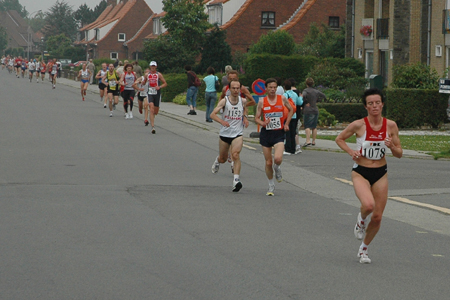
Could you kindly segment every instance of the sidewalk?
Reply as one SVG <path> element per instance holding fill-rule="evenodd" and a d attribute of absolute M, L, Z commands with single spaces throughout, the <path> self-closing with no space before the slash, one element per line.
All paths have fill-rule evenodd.
<path fill-rule="evenodd" d="M 169 102 L 161 102 L 159 113 L 167 117 L 173 118 L 191 125 L 207 129 L 211 131 L 219 131 L 221 125 L 216 122 L 210 123 L 206 122 L 206 115 L 205 111 L 197 111 L 197 115 L 187 115 L 189 108 L 185 105 L 180 105 Z M 318 139 L 315 146 L 304 148 L 301 149 L 306 150 L 312 150 L 316 149 L 321 150 L 338 151 L 342 151 L 334 141 Z M 259 138 L 250 137 L 250 133 L 257 133 L 257 125 L 250 120 L 250 124 L 248 128 L 244 130 L 244 139 L 248 142 L 259 143 Z M 409 157 L 432 158 L 432 156 L 427 154 L 412 150 L 403 150 L 403 155 Z M 58 77 L 57 83 L 80 89 L 80 82 Z M 330 130 L 319 130 L 317 135 L 337 135 L 341 130 Z M 410 134 L 425 135 L 430 134 L 430 131 L 405 131 L 405 134 L 412 135 Z M 89 85 L 88 91 L 94 94 L 99 94 L 98 85 Z M 356 144 L 352 143 L 349 143 L 349 147 L 356 148 Z M 141 118 L 141 115 L 135 114 L 134 118 Z M 304 139 L 300 138 L 301 144 L 304 144 Z M 300 130 L 299 133 L 304 134 L 304 130 Z M 446 135 L 450 135 L 450 133 L 443 133 Z M 404 134 L 400 131 L 400 135 Z"/>

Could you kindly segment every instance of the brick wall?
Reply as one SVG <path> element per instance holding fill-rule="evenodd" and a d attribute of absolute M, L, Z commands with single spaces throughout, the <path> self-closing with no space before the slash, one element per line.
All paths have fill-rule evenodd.
<path fill-rule="evenodd" d="M 410 58 L 409 54 L 410 50 L 410 34 L 411 14 L 410 9 L 411 5 L 410 0 L 394 0 L 394 4 L 395 10 L 394 9 L 393 27 L 394 25 L 393 31 L 394 53 L 395 51 L 394 60 L 394 65 L 405 64 L 409 62 Z"/>
<path fill-rule="evenodd" d="M 227 28 L 227 43 L 231 46 L 233 54 L 235 51 L 246 52 L 252 44 L 257 42 L 262 34 L 266 34 L 274 28 L 261 28 L 261 13 L 264 11 L 271 11 L 275 12 L 275 27 L 277 27 L 288 20 L 300 5 L 302 1 L 296 0 L 273 1 L 263 0 L 254 0 L 237 21 Z M 346 15 L 345 0 L 317 0 L 311 9 L 301 21 L 300 24 L 295 25 L 289 32 L 294 35 L 295 40 L 297 43 L 302 41 L 304 36 L 309 31 L 309 23 L 314 22 L 318 23 L 323 22 L 328 23 L 328 16 L 340 16 L 340 24 L 344 24 Z"/>
<path fill-rule="evenodd" d="M 109 58 L 111 52 L 117 52 L 120 60 L 128 59 L 128 49 L 123 46 L 124 41 L 118 41 L 118 34 L 123 33 L 127 34 L 125 40 L 131 39 L 147 20 L 153 13 L 144 0 L 137 0 L 126 16 L 117 22 L 117 23 L 107 35 L 101 40 L 97 44 L 96 58 L 105 57 Z"/>

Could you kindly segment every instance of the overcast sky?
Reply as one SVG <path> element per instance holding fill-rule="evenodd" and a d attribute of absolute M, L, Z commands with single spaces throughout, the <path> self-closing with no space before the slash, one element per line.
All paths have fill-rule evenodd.
<path fill-rule="evenodd" d="M 56 2 L 56 0 L 38 0 L 40 1 L 32 0 L 19 0 L 20 4 L 25 7 L 29 14 L 35 13 L 36 11 L 41 10 L 46 13 L 52 5 L 53 6 Z M 101 0 L 83 1 L 85 0 L 63 0 L 71 5 L 74 10 L 77 10 L 79 6 L 85 3 L 92 9 L 99 4 Z M 151 9 L 156 13 L 162 12 L 162 0 L 145 0 Z"/>

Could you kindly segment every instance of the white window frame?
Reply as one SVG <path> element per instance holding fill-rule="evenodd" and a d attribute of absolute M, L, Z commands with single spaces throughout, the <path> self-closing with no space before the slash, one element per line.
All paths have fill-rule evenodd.
<path fill-rule="evenodd" d="M 115 60 L 118 59 L 118 52 L 110 52 L 110 58 L 111 60 Z"/>
<path fill-rule="evenodd" d="M 442 51 L 443 53 L 442 49 L 442 46 L 440 45 L 436 45 L 435 48 L 435 56 L 438 57 L 442 57 Z"/>
<path fill-rule="evenodd" d="M 161 33 L 160 26 L 160 18 L 154 18 L 153 21 L 153 34 L 158 35 Z"/>
<path fill-rule="evenodd" d="M 124 42 L 126 39 L 126 34 L 124 33 L 118 33 L 118 41 L 120 42 Z M 121 35 L 123 35 L 123 38 L 120 38 Z"/>

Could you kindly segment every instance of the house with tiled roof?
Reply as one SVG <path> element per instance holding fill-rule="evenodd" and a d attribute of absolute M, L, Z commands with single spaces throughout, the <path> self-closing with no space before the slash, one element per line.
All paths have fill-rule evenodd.
<path fill-rule="evenodd" d="M 286 0 L 282 1 L 264 0 L 212 0 L 207 3 L 206 7 L 209 17 L 210 24 L 218 23 L 222 29 L 227 30 L 227 42 L 231 47 L 233 51 L 247 52 L 250 46 L 259 40 L 260 36 L 274 30 L 285 30 L 292 34 L 296 42 L 300 43 L 309 30 L 310 23 L 314 22 L 318 24 L 323 23 L 328 24 L 329 27 L 336 30 L 340 30 L 340 26 L 345 23 L 346 11 L 346 2 L 342 0 Z"/>
<path fill-rule="evenodd" d="M 153 29 L 152 18 L 153 12 L 144 0 L 122 0 L 118 2 L 115 0 L 107 0 L 108 5 L 106 8 L 94 22 L 82 27 L 79 31 L 79 39 L 75 44 L 86 48 L 88 58 L 100 58 L 107 57 L 113 59 L 137 59 L 142 48 L 142 41 L 144 36 L 150 34 Z"/>
<path fill-rule="evenodd" d="M 13 48 L 23 48 L 25 53 L 24 57 L 28 57 L 28 53 L 32 57 L 37 53 L 39 53 L 37 46 L 40 40 L 34 33 L 32 29 L 28 26 L 27 22 L 21 17 L 17 11 L 13 10 L 7 11 L 0 11 L 0 26 L 6 29 L 8 44 L 6 49 Z"/>

